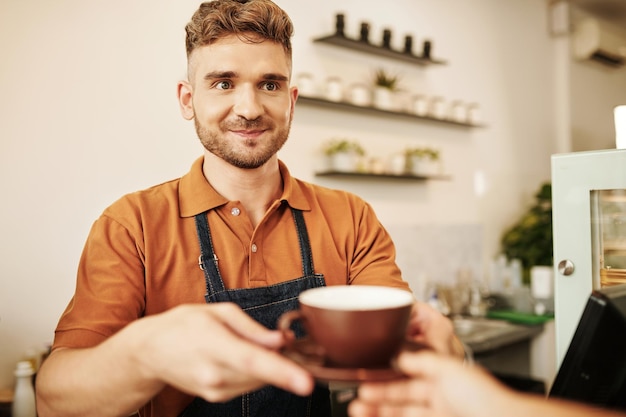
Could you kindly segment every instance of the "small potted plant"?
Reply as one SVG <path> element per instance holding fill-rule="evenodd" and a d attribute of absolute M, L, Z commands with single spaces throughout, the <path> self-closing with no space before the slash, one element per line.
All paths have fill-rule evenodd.
<path fill-rule="evenodd" d="M 399 80 L 399 76 L 390 74 L 383 69 L 378 69 L 375 73 L 373 83 L 374 83 L 373 100 L 376 107 L 389 110 L 393 108 L 394 102 L 393 97 L 398 88 Z"/>
<path fill-rule="evenodd" d="M 417 147 L 413 148 L 405 149 L 405 155 L 407 162 L 407 166 L 409 171 L 418 176 L 428 176 L 440 174 L 442 167 L 441 168 L 440 152 L 435 149 L 427 147 Z"/>
<path fill-rule="evenodd" d="M 365 152 L 363 148 L 357 141 L 345 139 L 332 139 L 323 146 L 323 151 L 328 160 L 329 169 L 334 171 L 349 172 L 353 172 L 357 171 L 359 159 L 365 155 Z"/>
<path fill-rule="evenodd" d="M 535 203 L 520 217 L 518 221 L 503 233 L 501 240 L 502 250 L 508 259 L 519 259 L 522 263 L 522 276 L 524 284 L 530 284 L 530 270 L 536 266 L 553 266 L 552 206 L 552 191 L 550 181 L 541 184 L 535 195 Z"/>

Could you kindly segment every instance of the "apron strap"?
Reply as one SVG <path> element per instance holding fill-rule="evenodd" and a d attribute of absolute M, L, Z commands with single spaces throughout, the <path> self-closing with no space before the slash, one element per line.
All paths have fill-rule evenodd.
<path fill-rule="evenodd" d="M 214 252 L 213 245 L 208 223 L 207 211 L 199 214 L 195 216 L 196 229 L 200 245 L 201 253 L 199 260 L 200 267 L 204 272 L 206 284 L 206 291 L 205 298 L 209 298 L 210 296 L 219 292 L 224 292 L 225 288 L 217 264 L 218 260 Z"/>
<path fill-rule="evenodd" d="M 207 216 L 208 211 L 196 215 L 195 220 L 197 233 L 200 245 L 201 253 L 199 260 L 199 267 L 205 271 L 206 291 L 205 298 L 209 298 L 215 294 L 226 291 L 224 283 L 219 271 L 217 258 L 215 254 Z M 314 275 L 314 269 L 313 260 L 309 237 L 302 210 L 291 208 L 292 213 L 296 227 L 301 255 L 303 276 L 310 276 Z"/>
<path fill-rule="evenodd" d="M 313 259 L 310 244 L 308 233 L 302 211 L 297 209 L 291 209 L 291 211 L 295 222 L 299 240 L 303 272 L 303 276 L 310 276 L 314 275 Z"/>

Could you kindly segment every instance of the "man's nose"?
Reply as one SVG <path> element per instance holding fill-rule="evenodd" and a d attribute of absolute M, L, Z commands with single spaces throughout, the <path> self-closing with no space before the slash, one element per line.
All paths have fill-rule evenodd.
<path fill-rule="evenodd" d="M 235 100 L 233 108 L 235 114 L 248 120 L 253 120 L 258 118 L 263 112 L 263 106 L 257 89 L 250 86 L 244 86 L 239 88 L 239 89 L 235 95 Z"/>

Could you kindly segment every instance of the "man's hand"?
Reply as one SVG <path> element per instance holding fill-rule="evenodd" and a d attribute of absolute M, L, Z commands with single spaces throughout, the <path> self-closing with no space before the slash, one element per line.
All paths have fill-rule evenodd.
<path fill-rule="evenodd" d="M 37 403 L 39 416 L 82 417 L 96 413 L 100 416 L 125 416 L 142 406 L 168 385 L 194 396 L 198 396 L 213 402 L 221 402 L 266 385 L 273 385 L 302 396 L 310 394 L 314 386 L 313 378 L 309 373 L 279 353 L 285 341 L 281 332 L 268 330 L 251 318 L 236 305 L 229 303 L 184 305 L 176 307 L 163 313 L 142 318 L 133 322 L 98 345 L 90 348 L 60 348 L 52 352 L 40 369 L 37 380 Z"/>
<path fill-rule="evenodd" d="M 452 321 L 430 306 L 424 303 L 416 302 L 414 305 L 411 318 L 407 332 L 407 337 L 411 340 L 430 347 L 435 351 L 439 353 L 456 356 L 462 359 L 465 355 L 464 349 L 462 344 L 454 332 Z"/>
<path fill-rule="evenodd" d="M 140 338 L 144 343 L 140 348 L 143 353 L 139 355 L 142 369 L 148 379 L 158 379 L 180 390 L 212 402 L 225 401 L 245 392 L 257 389 L 265 385 L 273 385 L 300 395 L 309 395 L 314 387 L 312 377 L 303 369 L 277 352 L 285 343 L 282 332 L 269 330 L 252 319 L 233 303 L 219 303 L 212 305 L 188 305 L 177 307 L 164 314 L 149 317 L 131 325 L 128 329 L 143 334 Z"/>

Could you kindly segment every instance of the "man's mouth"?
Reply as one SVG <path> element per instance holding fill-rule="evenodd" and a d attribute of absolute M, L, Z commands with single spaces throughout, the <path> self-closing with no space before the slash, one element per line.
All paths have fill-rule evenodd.
<path fill-rule="evenodd" d="M 264 129 L 255 129 L 253 130 L 231 130 L 231 132 L 241 137 L 246 138 L 257 138 L 262 135 L 265 131 Z"/>

